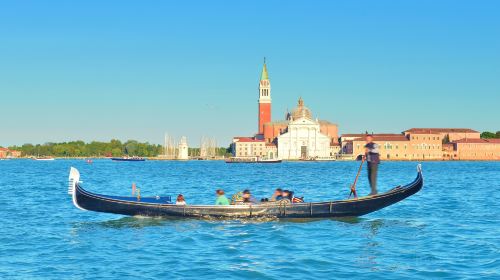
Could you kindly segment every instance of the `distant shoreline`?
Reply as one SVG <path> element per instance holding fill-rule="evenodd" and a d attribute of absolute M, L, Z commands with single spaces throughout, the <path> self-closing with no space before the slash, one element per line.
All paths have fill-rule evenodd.
<path fill-rule="evenodd" d="M 469 160 L 471 159 L 463 160 L 447 160 L 443 159 L 439 160 L 433 159 L 426 160 L 384 160 L 381 162 L 500 162 L 500 160 L 491 159 L 483 160 Z M 154 161 L 224 161 L 228 158 L 195 159 L 195 158 L 186 160 L 174 159 L 170 159 L 154 157 L 143 157 L 147 160 Z M 59 160 L 111 160 L 111 157 L 53 157 L 54 159 Z M 327 161 L 313 161 L 291 160 L 283 160 L 283 162 L 306 162 L 310 163 L 329 162 L 359 162 L 359 160 L 349 159 L 339 159 L 341 160 Z M 0 158 L 0 160 L 34 160 L 36 157 L 18 157 L 16 158 Z"/>

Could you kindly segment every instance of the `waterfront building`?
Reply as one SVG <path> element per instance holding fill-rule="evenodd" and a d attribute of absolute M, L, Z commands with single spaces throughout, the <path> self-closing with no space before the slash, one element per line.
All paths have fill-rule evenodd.
<path fill-rule="evenodd" d="M 277 152 L 276 146 L 271 143 L 266 143 L 265 140 L 254 137 L 234 137 L 231 146 L 233 156 L 238 157 L 256 157 L 272 159 L 276 158 Z"/>
<path fill-rule="evenodd" d="M 480 139 L 480 132 L 467 128 L 412 128 L 402 132 L 406 135 L 413 134 L 438 134 L 442 136 L 440 137 L 446 141 L 443 142 L 450 142 L 459 140 L 464 139 Z"/>
<path fill-rule="evenodd" d="M 388 160 L 500 160 L 500 139 L 480 139 L 480 133 L 474 130 L 466 128 L 413 128 L 403 132 L 402 134 L 374 134 L 374 141 L 380 145 L 381 159 Z M 341 150 L 344 157 L 357 158 L 364 154 L 365 134 L 343 134 L 341 137 Z"/>
<path fill-rule="evenodd" d="M 316 119 L 313 116 L 311 110 L 305 106 L 302 98 L 299 98 L 297 107 L 290 112 L 285 113 L 285 120 L 272 122 L 271 119 L 271 85 L 265 60 L 259 82 L 258 117 L 258 133 L 252 137 L 234 137 L 231 146 L 233 156 L 240 157 L 260 157 L 273 158 L 278 157 L 282 159 L 311 159 L 320 158 L 327 159 L 335 157 L 340 152 L 340 146 L 338 142 L 338 126 L 332 122 Z"/>
<path fill-rule="evenodd" d="M 297 107 L 290 112 L 285 113 L 285 120 L 269 122 L 264 124 L 264 139 L 269 143 L 275 141 L 277 138 L 279 136 L 286 132 L 291 121 L 296 120 L 303 117 L 312 121 L 313 117 L 311 110 L 305 106 L 302 98 L 299 98 Z M 332 123 L 328 121 L 324 120 L 314 119 L 319 125 L 321 133 L 329 137 L 332 146 L 338 147 L 338 128 L 337 124 Z"/>
<path fill-rule="evenodd" d="M 21 157 L 21 151 L 13 150 L 7 149 L 9 148 L 4 148 L 0 147 L 0 158 L 16 158 Z"/>
<path fill-rule="evenodd" d="M 452 148 L 446 154 L 446 159 L 453 160 L 500 160 L 500 139 L 461 139 L 450 143 Z"/>
<path fill-rule="evenodd" d="M 442 143 L 441 135 L 437 134 L 426 134 L 421 133 L 409 135 L 400 134 L 373 134 L 374 142 L 380 145 L 380 156 L 382 160 L 439 160 L 443 158 Z M 342 142 L 342 152 L 352 156 L 352 158 L 360 158 L 365 152 L 364 146 L 366 141 L 366 134 L 347 134 L 341 136 Z"/>
<path fill-rule="evenodd" d="M 276 137 L 279 158 L 284 159 L 294 160 L 303 159 L 312 159 L 321 158 L 328 159 L 337 155 L 332 152 L 338 150 L 337 139 L 337 126 L 323 121 L 324 127 L 323 131 L 321 129 L 321 124 L 318 119 L 314 119 L 310 110 L 305 106 L 302 98 L 299 98 L 298 105 L 288 116 L 286 126 L 281 129 L 281 134 Z M 324 131 L 333 135 L 333 137 L 322 132 Z M 270 138 L 267 135 L 266 139 Z"/>

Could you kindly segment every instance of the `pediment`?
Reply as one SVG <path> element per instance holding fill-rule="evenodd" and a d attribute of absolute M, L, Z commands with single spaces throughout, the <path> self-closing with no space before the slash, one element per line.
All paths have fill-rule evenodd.
<path fill-rule="evenodd" d="M 318 123 L 310 119 L 303 117 L 301 118 L 295 119 L 289 122 L 291 123 L 288 124 L 293 125 L 318 125 Z"/>

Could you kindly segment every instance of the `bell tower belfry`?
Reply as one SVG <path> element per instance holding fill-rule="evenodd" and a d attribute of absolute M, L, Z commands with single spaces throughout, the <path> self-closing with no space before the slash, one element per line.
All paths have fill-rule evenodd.
<path fill-rule="evenodd" d="M 264 124 L 271 121 L 271 87 L 268 75 L 266 62 L 264 57 L 264 63 L 260 79 L 259 86 L 258 114 L 258 134 L 264 134 Z"/>

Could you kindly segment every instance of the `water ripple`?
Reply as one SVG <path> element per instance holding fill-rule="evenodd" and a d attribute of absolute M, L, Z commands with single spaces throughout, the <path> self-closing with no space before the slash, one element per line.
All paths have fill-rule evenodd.
<path fill-rule="evenodd" d="M 185 279 L 214 278 L 249 279 L 289 279 L 336 278 L 433 279 L 482 278 L 499 279 L 500 255 L 499 198 L 500 162 L 424 162 L 425 187 L 422 192 L 398 204 L 361 218 L 336 220 L 183 220 L 120 216 L 76 210 L 66 193 L 69 166 L 79 167 L 86 188 L 92 191 L 128 196 L 131 183 L 136 182 L 144 195 L 184 193 L 189 203 L 213 203 L 213 189 L 223 188 L 229 193 L 250 187 L 257 197 L 268 196 L 275 187 L 291 188 L 311 200 L 341 199 L 348 195 L 348 187 L 357 169 L 355 162 L 309 163 L 286 163 L 268 166 L 252 165 L 228 165 L 221 162 L 165 162 L 119 163 L 98 159 L 90 166 L 83 161 L 59 160 L 53 162 L 19 161 L 0 161 L 0 185 L 4 191 L 0 199 L 2 223 L 0 230 L 0 278 L 5 279 L 105 279 L 128 278 L 155 279 L 162 278 Z M 384 190 L 411 181 L 415 175 L 415 162 L 384 162 L 380 168 L 380 188 Z M 359 187 L 360 193 L 368 193 L 364 170 Z"/>

